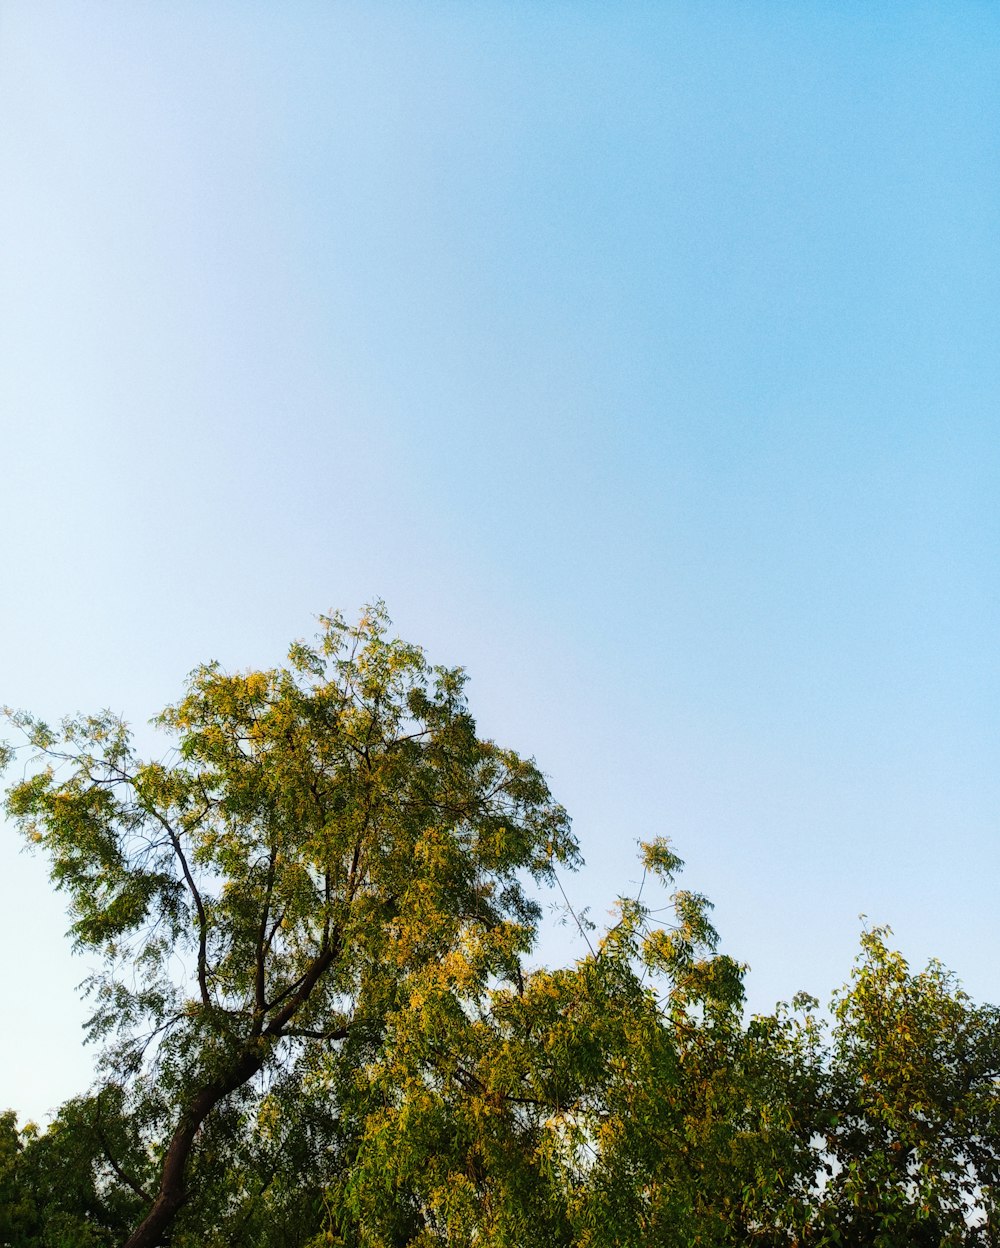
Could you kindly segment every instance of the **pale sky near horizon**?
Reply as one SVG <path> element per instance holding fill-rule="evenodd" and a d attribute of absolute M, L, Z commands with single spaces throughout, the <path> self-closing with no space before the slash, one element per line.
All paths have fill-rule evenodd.
<path fill-rule="evenodd" d="M 850 973 L 862 914 L 894 926 L 897 944 L 916 963 L 938 955 L 978 998 L 999 1002 L 1000 768 L 1000 10 L 988 3 L 303 3 L 144 4 L 7 0 L 0 11 L 0 402 L 4 610 L 0 615 L 0 701 L 50 715 L 109 706 L 140 726 L 179 691 L 185 672 L 213 656 L 231 667 L 275 664 L 320 612 L 384 598 L 400 632 L 437 662 L 466 665 L 481 731 L 536 758 L 573 817 L 588 865 L 566 887 L 598 919 L 633 882 L 635 840 L 666 833 L 688 864 L 682 882 L 710 896 L 726 950 L 750 962 L 749 1002 L 760 1011 L 804 988 L 823 998 Z M 65 913 L 37 861 L 0 827 L 1 1104 L 36 1117 L 88 1083 L 75 987 L 88 968 L 67 954 Z"/>

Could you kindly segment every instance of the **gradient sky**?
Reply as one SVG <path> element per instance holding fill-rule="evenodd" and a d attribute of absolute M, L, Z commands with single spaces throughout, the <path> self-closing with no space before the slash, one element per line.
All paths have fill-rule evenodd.
<path fill-rule="evenodd" d="M 635 840 L 666 833 L 688 863 L 683 883 L 712 897 L 726 950 L 750 962 L 750 1005 L 759 1011 L 803 988 L 825 998 L 849 973 L 863 913 L 891 926 L 912 961 L 939 955 L 978 997 L 999 1002 L 1000 748 L 1000 11 L 993 3 L 451 3 L 393 4 L 6 0 L 0 11 L 0 370 L 2 573 L 0 701 L 51 716 L 109 706 L 143 728 L 198 661 L 269 666 L 326 610 L 384 597 L 399 631 L 437 662 L 466 665 L 481 731 L 536 758 L 573 816 L 588 864 L 566 889 L 599 920 L 635 879 Z M 74 987 L 89 967 L 67 953 L 65 909 L 10 828 L 0 828 L 0 1103 L 37 1117 L 89 1081 Z M 571 953 L 567 934 L 548 931 L 540 957 Z"/>

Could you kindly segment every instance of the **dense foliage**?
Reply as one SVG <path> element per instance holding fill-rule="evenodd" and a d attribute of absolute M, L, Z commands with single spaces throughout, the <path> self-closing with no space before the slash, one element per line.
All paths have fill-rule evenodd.
<path fill-rule="evenodd" d="M 568 820 L 533 763 L 476 735 L 459 671 L 428 667 L 421 651 L 392 638 L 378 608 L 352 627 L 328 617 L 317 645 L 295 644 L 285 668 L 232 675 L 211 664 L 192 673 L 183 699 L 158 719 L 175 746 L 160 762 L 138 759 L 126 724 L 108 714 L 65 721 L 58 733 L 26 714 L 9 714 L 31 760 L 8 793 L 7 811 L 49 859 L 55 884 L 68 895 L 76 944 L 100 959 L 89 1032 L 104 1052 L 96 1086 L 63 1106 L 45 1131 L 0 1115 L 0 1246 L 70 1248 L 127 1245 L 403 1248 L 637 1248 L 641 1245 L 956 1245 L 1000 1242 L 1000 1012 L 972 1004 L 940 966 L 913 974 L 879 929 L 865 932 L 854 976 L 824 1017 L 806 996 L 766 1017 L 745 1018 L 741 965 L 719 952 L 706 898 L 674 887 L 680 863 L 663 841 L 642 846 L 643 886 L 574 966 L 528 971 L 540 910 L 532 890 L 578 860 Z"/>

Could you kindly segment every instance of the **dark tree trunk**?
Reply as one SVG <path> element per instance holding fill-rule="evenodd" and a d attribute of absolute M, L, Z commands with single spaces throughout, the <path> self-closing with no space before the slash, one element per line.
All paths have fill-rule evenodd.
<path fill-rule="evenodd" d="M 264 1065 L 264 1046 L 262 1041 L 261 1048 L 246 1052 L 225 1076 L 207 1085 L 194 1096 L 180 1118 L 165 1155 L 158 1192 L 148 1213 L 127 1241 L 124 1248 L 156 1248 L 184 1202 L 186 1194 L 185 1181 L 187 1165 L 198 1131 L 205 1120 L 219 1102 L 254 1076 Z"/>
<path fill-rule="evenodd" d="M 309 966 L 298 987 L 268 1024 L 254 1036 L 225 1073 L 206 1084 L 192 1096 L 182 1111 L 164 1158 L 159 1188 L 148 1213 L 126 1242 L 123 1248 L 157 1248 L 186 1199 L 186 1171 L 199 1129 L 218 1104 L 234 1091 L 247 1083 L 264 1065 L 273 1041 L 281 1037 L 311 993 L 316 984 L 334 961 L 340 949 L 339 938 L 335 932 L 333 939 Z"/>

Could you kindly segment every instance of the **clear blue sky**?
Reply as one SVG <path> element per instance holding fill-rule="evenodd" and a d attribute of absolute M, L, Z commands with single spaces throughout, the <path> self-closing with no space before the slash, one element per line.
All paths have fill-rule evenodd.
<path fill-rule="evenodd" d="M 7 0 L 0 12 L 0 416 L 2 420 L 0 700 L 51 715 L 110 705 L 141 727 L 199 660 L 270 665 L 322 610 L 384 597 L 400 631 L 440 662 L 465 664 L 482 731 L 535 756 L 574 817 L 589 865 L 567 887 L 599 917 L 634 878 L 635 839 L 667 833 L 688 863 L 684 883 L 711 896 L 727 949 L 751 963 L 750 1003 L 760 1010 L 804 987 L 823 997 L 849 972 L 862 913 L 890 924 L 913 961 L 938 954 L 978 997 L 999 1001 L 1000 748 L 1000 10 L 990 3 L 268 3 Z M 0 1102 L 38 1115 L 86 1083 L 73 986 L 88 968 L 66 954 L 64 909 L 8 828 L 0 837 L 0 941 L 6 1025 L 0 1038 Z"/>

